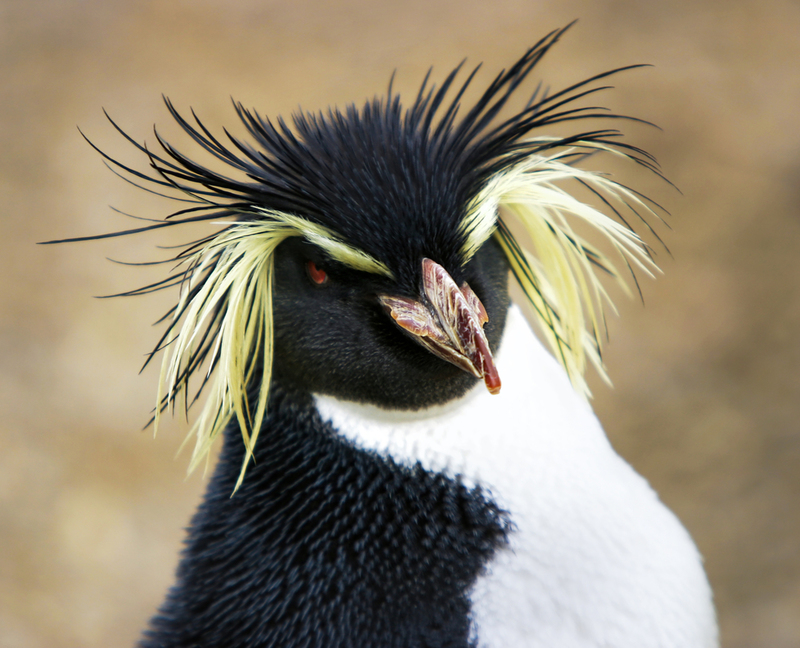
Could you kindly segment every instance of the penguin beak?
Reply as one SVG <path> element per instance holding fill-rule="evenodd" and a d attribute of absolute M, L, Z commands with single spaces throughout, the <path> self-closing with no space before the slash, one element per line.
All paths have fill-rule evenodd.
<path fill-rule="evenodd" d="M 422 262 L 423 290 L 422 301 L 387 295 L 378 295 L 379 302 L 398 326 L 418 343 L 440 358 L 483 380 L 490 393 L 495 394 L 500 392 L 501 382 L 482 326 L 489 320 L 486 311 L 479 299 L 466 282 L 459 288 L 444 268 L 426 257 Z"/>

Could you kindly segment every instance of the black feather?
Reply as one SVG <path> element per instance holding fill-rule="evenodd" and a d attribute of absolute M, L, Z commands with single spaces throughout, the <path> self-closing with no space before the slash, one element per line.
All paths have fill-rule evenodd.
<path fill-rule="evenodd" d="M 236 497 L 230 498 L 244 451 L 236 430 L 229 429 L 220 459 L 204 501 L 193 519 L 177 582 L 140 644 L 141 648 L 269 648 L 284 647 L 327 648 L 468 648 L 471 644 L 468 592 L 496 550 L 505 544 L 511 525 L 507 516 L 483 491 L 417 467 L 408 469 L 352 446 L 320 419 L 308 397 L 275 388 L 260 443 L 263 459 L 253 466 Z"/>

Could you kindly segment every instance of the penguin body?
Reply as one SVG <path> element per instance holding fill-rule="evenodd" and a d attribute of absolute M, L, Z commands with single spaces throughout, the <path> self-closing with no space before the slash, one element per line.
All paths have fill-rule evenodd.
<path fill-rule="evenodd" d="M 320 416 L 358 447 L 372 450 L 400 465 L 422 468 L 479 489 L 505 513 L 510 524 L 509 540 L 495 551 L 469 592 L 471 628 L 478 647 L 548 647 L 593 648 L 603 646 L 651 648 L 716 647 L 717 635 L 711 592 L 696 547 L 680 522 L 661 502 L 645 480 L 615 453 L 589 405 L 575 393 L 562 369 L 533 334 L 518 307 L 512 305 L 496 364 L 505 381 L 502 394 L 495 398 L 479 386 L 457 401 L 420 411 L 399 414 L 368 405 L 343 402 L 326 396 L 316 396 Z"/>
<path fill-rule="evenodd" d="M 596 83 L 626 68 L 605 72 L 551 94 L 537 90 L 521 110 L 503 118 L 509 100 L 565 29 L 547 35 L 493 80 L 471 108 L 461 103 L 477 69 L 457 88 L 458 67 L 436 88 L 425 81 L 408 109 L 392 91 L 357 108 L 293 116 L 293 128 L 235 104 L 250 140 L 219 139 L 194 115 L 190 123 L 166 100 L 171 115 L 193 141 L 227 167 L 223 173 L 199 164 L 157 135 L 159 153 L 118 130 L 146 156 L 151 168 L 145 173 L 103 154 L 107 162 L 147 190 L 179 200 L 178 211 L 148 225 L 87 240 L 202 222 L 212 229 L 163 262 L 174 264 L 168 278 L 125 295 L 179 287 L 179 302 L 165 316 L 166 330 L 150 357 L 164 350 L 154 421 L 182 395 L 187 410 L 201 394 L 207 396 L 191 433 L 196 439 L 189 470 L 204 462 L 216 438 L 224 436 L 223 452 L 188 535 L 175 586 L 139 644 L 144 648 L 712 648 L 717 644 L 714 611 L 699 555 L 684 529 L 641 478 L 615 454 L 586 401 L 585 367 L 591 363 L 605 376 L 600 353 L 608 294 L 600 275 L 627 287 L 617 267 L 653 274 L 652 252 L 625 220 L 655 213 L 646 198 L 600 172 L 580 167 L 596 153 L 611 154 L 659 173 L 653 156 L 621 140 L 618 130 L 600 127 L 557 138 L 540 129 L 587 119 L 628 119 L 578 102 L 607 87 Z M 553 356 L 548 355 L 509 300 L 508 277 L 514 277 Z M 585 229 L 603 238 L 607 255 L 582 236 Z M 561 185 L 570 182 L 591 200 L 583 203 Z M 191 377 L 201 376 L 197 395 L 188 396 Z"/>
<path fill-rule="evenodd" d="M 236 430 L 230 430 L 205 500 L 192 523 L 176 585 L 142 643 L 142 648 L 201 646 L 400 646 L 507 648 L 563 646 L 567 647 L 712 648 L 718 641 L 711 595 L 698 552 L 684 528 L 641 477 L 614 452 L 590 407 L 574 391 L 561 368 L 533 334 L 517 306 L 511 306 L 497 361 L 507 385 L 497 399 L 477 384 L 460 399 L 418 410 L 399 412 L 329 396 L 274 390 L 261 442 L 265 459 L 254 464 L 236 497 L 231 497 L 244 450 Z"/>

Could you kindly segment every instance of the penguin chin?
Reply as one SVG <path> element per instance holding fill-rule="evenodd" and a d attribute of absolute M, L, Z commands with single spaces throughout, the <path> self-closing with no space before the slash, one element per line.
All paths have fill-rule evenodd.
<path fill-rule="evenodd" d="M 375 406 L 383 409 L 415 411 L 457 400 L 483 381 L 421 349 L 413 348 L 410 353 L 414 356 L 426 354 L 422 362 L 384 364 L 369 371 L 360 372 L 320 372 L 311 383 L 311 390 L 308 382 L 299 380 L 283 371 L 276 371 L 275 382 L 285 389 L 293 391 L 310 392 L 330 396 L 340 400 Z"/>
<path fill-rule="evenodd" d="M 318 392 L 338 399 L 368 405 L 373 405 L 386 410 L 397 410 L 416 411 L 458 400 L 483 381 L 455 367 L 451 376 L 442 376 L 413 382 L 399 378 L 385 390 L 375 390 L 364 399 L 364 386 L 348 389 L 340 389 Z"/>

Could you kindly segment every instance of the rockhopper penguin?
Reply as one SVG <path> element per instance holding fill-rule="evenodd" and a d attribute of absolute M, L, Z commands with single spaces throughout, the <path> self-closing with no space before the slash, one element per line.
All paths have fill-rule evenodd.
<path fill-rule="evenodd" d="M 624 119 L 581 102 L 620 69 L 598 75 L 557 92 L 539 91 L 511 116 L 506 105 L 565 29 L 550 33 L 492 81 L 473 106 L 463 102 L 478 69 L 457 83 L 458 67 L 436 88 L 427 79 L 407 108 L 393 90 L 359 108 L 294 115 L 291 126 L 234 105 L 250 137 L 218 137 L 195 117 L 189 121 L 166 100 L 171 115 L 196 144 L 222 162 L 224 173 L 197 163 L 156 134 L 160 150 L 148 149 L 123 133 L 150 161 L 147 173 L 106 156 L 109 165 L 145 188 L 180 200 L 179 209 L 162 220 L 112 236 L 205 221 L 208 234 L 179 251 L 167 279 L 125 295 L 177 287 L 181 293 L 154 353 L 165 352 L 154 421 L 182 395 L 188 408 L 196 397 L 188 383 L 193 376 L 205 400 L 193 428 L 195 447 L 190 468 L 205 462 L 214 439 L 223 436 L 223 448 L 204 499 L 191 523 L 176 582 L 139 644 L 143 647 L 457 648 L 709 648 L 717 645 L 715 614 L 700 557 L 688 534 L 645 482 L 613 451 L 589 406 L 583 374 L 587 360 L 603 374 L 599 345 L 607 296 L 598 275 L 623 282 L 616 268 L 653 271 L 650 251 L 625 221 L 653 215 L 648 199 L 590 167 L 595 153 L 628 159 L 658 172 L 654 159 L 607 127 L 554 138 L 546 127 L 588 119 Z M 540 342 L 509 295 L 509 279 L 517 282 L 545 343 Z M 608 255 L 583 238 L 592 229 Z"/>

